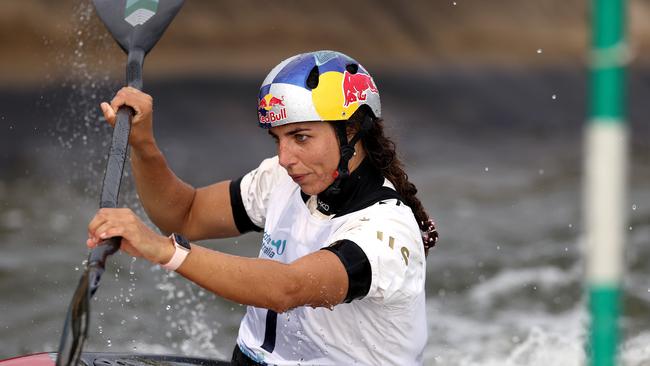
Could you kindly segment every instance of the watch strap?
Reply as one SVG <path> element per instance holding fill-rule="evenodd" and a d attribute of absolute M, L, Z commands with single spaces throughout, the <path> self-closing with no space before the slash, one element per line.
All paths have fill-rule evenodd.
<path fill-rule="evenodd" d="M 167 263 L 160 265 L 164 268 L 171 271 L 178 269 L 185 260 L 190 251 L 190 250 L 183 245 L 179 244 L 179 240 L 177 240 L 178 234 L 171 234 L 169 237 L 172 241 L 175 248 L 174 254 L 170 260 Z M 187 246 L 189 246 L 184 238 L 180 238 Z"/>

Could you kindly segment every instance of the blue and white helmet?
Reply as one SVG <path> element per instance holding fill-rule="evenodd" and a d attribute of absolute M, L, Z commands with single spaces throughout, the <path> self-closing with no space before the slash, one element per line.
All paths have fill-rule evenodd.
<path fill-rule="evenodd" d="M 363 105 L 367 105 L 375 118 L 381 117 L 381 110 L 379 92 L 370 74 L 355 60 L 340 52 L 324 50 L 300 54 L 286 59 L 272 69 L 263 82 L 258 97 L 258 119 L 260 127 L 269 128 L 291 123 L 311 121 L 330 121 L 347 120 Z"/>

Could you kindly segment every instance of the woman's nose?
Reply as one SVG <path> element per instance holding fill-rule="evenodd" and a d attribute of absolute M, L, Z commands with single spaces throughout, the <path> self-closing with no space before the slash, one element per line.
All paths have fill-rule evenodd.
<path fill-rule="evenodd" d="M 278 150 L 279 164 L 286 169 L 295 164 L 296 160 L 295 156 L 292 151 L 291 147 L 284 141 L 280 141 L 278 144 Z"/>

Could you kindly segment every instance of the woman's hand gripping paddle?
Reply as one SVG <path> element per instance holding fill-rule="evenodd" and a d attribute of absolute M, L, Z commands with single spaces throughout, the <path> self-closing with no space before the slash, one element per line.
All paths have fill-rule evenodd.
<path fill-rule="evenodd" d="M 96 12 L 119 45 L 128 55 L 126 70 L 127 84 L 138 89 L 142 89 L 142 69 L 145 55 L 153 48 L 182 6 L 184 0 L 93 0 Z M 121 238 L 111 238 L 94 248 L 89 255 L 87 266 L 81 278 L 69 307 L 60 343 L 56 362 L 57 366 L 69 366 L 78 364 L 87 333 L 89 321 L 89 301 L 97 289 L 105 266 L 106 258 L 119 249 Z M 127 154 L 131 120 L 134 113 L 130 107 L 120 107 L 117 113 L 100 199 L 100 208 L 117 208 L 119 190 L 124 166 Z"/>

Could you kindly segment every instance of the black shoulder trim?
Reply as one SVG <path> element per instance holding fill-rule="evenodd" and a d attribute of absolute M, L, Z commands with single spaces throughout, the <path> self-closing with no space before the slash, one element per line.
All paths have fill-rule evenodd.
<path fill-rule="evenodd" d="M 402 201 L 401 196 L 393 189 L 389 187 L 383 186 L 366 195 L 361 199 L 348 205 L 340 212 L 335 215 L 335 217 L 339 217 L 347 214 L 361 210 L 370 206 L 378 202 L 383 201 L 389 199 L 397 199 L 398 201 Z"/>
<path fill-rule="evenodd" d="M 240 187 L 243 176 L 238 179 L 230 182 L 229 189 L 232 213 L 237 230 L 242 234 L 251 231 L 255 231 L 259 232 L 263 230 L 252 222 L 245 209 L 241 196 L 241 187 Z"/>
<path fill-rule="evenodd" d="M 348 303 L 354 300 L 360 299 L 364 297 L 368 294 L 371 284 L 372 275 L 370 263 L 365 253 L 357 244 L 350 240 L 344 239 L 331 244 L 331 246 L 322 248 L 322 250 L 327 250 L 332 252 L 338 256 L 345 268 L 348 275 L 348 290 L 344 302 Z"/>

